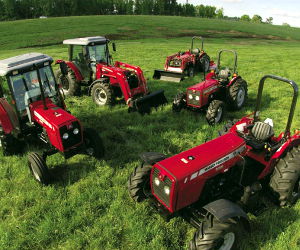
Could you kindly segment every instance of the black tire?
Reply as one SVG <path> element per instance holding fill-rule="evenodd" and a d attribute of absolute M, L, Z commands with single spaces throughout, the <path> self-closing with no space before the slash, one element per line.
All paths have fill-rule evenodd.
<path fill-rule="evenodd" d="M 281 158 L 275 167 L 272 175 L 270 181 L 270 187 L 272 191 L 273 191 L 280 206 L 290 206 L 296 203 L 300 196 L 300 150 L 298 147 L 294 147 L 285 157 Z"/>
<path fill-rule="evenodd" d="M 210 66 L 210 57 L 206 54 L 204 55 L 200 58 L 200 63 L 201 63 L 200 67 L 200 71 L 203 72 L 204 69 L 206 73 L 207 71 L 208 73 Z"/>
<path fill-rule="evenodd" d="M 235 110 L 239 110 L 245 105 L 247 98 L 248 90 L 247 86 L 247 82 L 241 78 L 239 78 L 229 87 L 228 92 L 228 102 L 230 109 Z"/>
<path fill-rule="evenodd" d="M 228 133 L 231 128 L 238 120 L 236 118 L 235 120 L 231 120 L 229 121 L 225 124 L 223 129 L 218 131 L 219 136 L 221 136 L 227 133 Z"/>
<path fill-rule="evenodd" d="M 64 95 L 69 96 L 75 96 L 80 94 L 80 82 L 78 82 L 74 73 L 70 68 L 67 75 L 63 75 L 60 70 L 57 70 L 55 74 L 55 77 L 57 81 L 57 83 L 61 85 Z"/>
<path fill-rule="evenodd" d="M 91 128 L 85 128 L 83 132 L 84 141 L 85 145 L 85 153 L 90 156 L 94 157 L 97 159 L 101 159 L 104 155 L 104 149 L 103 142 L 99 135 L 98 135 L 97 131 Z"/>
<path fill-rule="evenodd" d="M 225 109 L 225 106 L 223 101 L 217 100 L 213 100 L 209 105 L 208 109 L 207 110 L 206 116 L 207 122 L 211 125 L 213 125 L 221 122 L 222 121 Z"/>
<path fill-rule="evenodd" d="M 178 93 L 175 97 L 173 101 L 172 108 L 173 112 L 179 113 L 185 106 L 186 104 L 186 94 L 184 93 Z"/>
<path fill-rule="evenodd" d="M 245 230 L 244 224 L 241 218 L 236 217 L 230 218 L 223 222 L 222 222 L 215 218 L 212 214 L 208 213 L 205 217 L 204 221 L 202 222 L 199 230 L 195 232 L 193 239 L 190 243 L 190 250 L 207 250 L 214 249 L 216 250 L 221 248 L 226 249 L 236 249 L 237 243 L 242 236 Z M 225 246 L 224 245 L 228 247 L 223 247 Z"/>
<path fill-rule="evenodd" d="M 140 166 L 136 167 L 130 177 L 128 181 L 128 188 L 129 194 L 133 200 L 137 201 L 135 202 L 140 202 L 148 198 L 151 192 L 150 181 L 150 177 L 152 166 L 148 164 L 144 163 Z"/>
<path fill-rule="evenodd" d="M 32 152 L 28 154 L 28 165 L 31 172 L 36 181 L 44 185 L 46 185 L 50 183 L 51 176 L 46 164 L 44 160 L 38 153 Z"/>
<path fill-rule="evenodd" d="M 109 83 L 101 81 L 98 81 L 94 83 L 91 90 L 91 95 L 93 100 L 96 104 L 100 106 L 107 105 L 113 105 L 114 101 L 114 98 L 113 91 Z"/>
<path fill-rule="evenodd" d="M 21 145 L 18 139 L 16 139 L 13 135 L 9 134 L 5 134 L 2 127 L 0 125 L 0 147 L 2 147 L 3 154 L 4 156 L 8 156 L 17 154 L 21 153 L 22 150 L 20 146 Z"/>

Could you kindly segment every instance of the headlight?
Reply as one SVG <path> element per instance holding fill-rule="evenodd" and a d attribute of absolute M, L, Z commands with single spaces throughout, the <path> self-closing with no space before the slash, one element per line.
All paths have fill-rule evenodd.
<path fill-rule="evenodd" d="M 196 101 L 199 101 L 201 99 L 199 98 L 201 97 L 197 96 L 195 97 Z"/>
<path fill-rule="evenodd" d="M 170 195 L 170 188 L 167 186 L 165 186 L 164 189 L 165 194 Z"/>
<path fill-rule="evenodd" d="M 156 177 L 155 176 L 154 182 L 156 186 L 159 186 L 160 184 L 160 180 Z"/>
<path fill-rule="evenodd" d="M 69 134 L 68 133 L 64 133 L 63 135 L 63 139 L 66 140 L 69 138 Z"/>
<path fill-rule="evenodd" d="M 189 94 L 188 98 L 189 96 L 189 99 L 193 99 L 193 95 Z"/>
<path fill-rule="evenodd" d="M 76 135 L 79 133 L 79 129 L 77 128 L 76 127 L 73 131 L 73 134 Z"/>

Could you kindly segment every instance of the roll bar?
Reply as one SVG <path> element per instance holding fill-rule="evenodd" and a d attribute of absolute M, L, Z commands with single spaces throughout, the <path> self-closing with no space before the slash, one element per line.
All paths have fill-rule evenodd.
<path fill-rule="evenodd" d="M 201 50 L 203 50 L 204 45 L 204 41 L 202 37 L 200 36 L 194 36 L 193 38 L 192 36 L 191 50 L 192 52 L 194 45 L 194 40 L 197 39 L 201 40 L 201 41 L 202 46 L 201 44 Z"/>
<path fill-rule="evenodd" d="M 218 57 L 217 66 L 218 70 L 220 66 L 221 56 L 223 52 L 229 52 L 234 54 L 234 66 L 233 73 L 236 73 L 237 65 L 237 52 L 235 50 L 231 50 L 223 49 L 224 50 L 220 50 L 218 53 Z"/>
<path fill-rule="evenodd" d="M 265 80 L 269 78 L 283 82 L 287 83 L 293 87 L 293 91 L 294 91 L 293 97 L 290 110 L 288 119 L 285 131 L 285 138 L 290 132 L 291 126 L 295 111 L 297 102 L 298 94 L 298 85 L 293 81 L 279 76 L 271 75 L 266 75 L 261 78 L 261 79 L 259 83 L 259 87 L 257 97 L 256 105 L 254 115 L 254 122 L 258 121 L 260 111 L 262 96 Z"/>

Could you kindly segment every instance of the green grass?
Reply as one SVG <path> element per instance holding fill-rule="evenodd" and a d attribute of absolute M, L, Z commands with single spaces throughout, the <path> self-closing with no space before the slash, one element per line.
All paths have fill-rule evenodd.
<path fill-rule="evenodd" d="M 208 126 L 203 115 L 185 111 L 176 116 L 172 113 L 170 104 L 146 117 L 135 113 L 128 114 L 125 105 L 118 105 L 111 108 L 98 108 L 88 96 L 68 98 L 66 102 L 72 113 L 82 121 L 84 125 L 96 128 L 103 139 L 106 151 L 105 157 L 101 162 L 83 155 L 78 155 L 66 161 L 59 155 L 48 157 L 48 165 L 58 178 L 51 186 L 41 187 L 30 176 L 26 161 L 26 152 L 23 156 L 3 157 L 0 152 L 0 249 L 169 249 L 179 249 L 186 248 L 195 230 L 181 218 L 176 218 L 166 223 L 146 202 L 139 204 L 134 203 L 128 195 L 126 183 L 132 171 L 139 163 L 139 153 L 146 151 L 157 151 L 171 156 L 202 143 L 207 139 L 214 138 L 223 124 L 213 127 Z M 59 43 L 62 39 L 80 36 L 118 34 L 117 53 L 113 53 L 114 59 L 141 66 L 145 73 L 151 90 L 164 89 L 169 102 L 177 92 L 201 80 L 200 76 L 178 83 L 161 82 L 152 80 L 153 69 L 162 68 L 166 56 L 174 52 L 187 49 L 190 43 L 190 37 L 182 37 L 184 29 L 191 30 L 188 35 L 206 35 L 204 27 L 210 30 L 228 31 L 233 30 L 250 34 L 248 38 L 223 38 L 221 33 L 216 37 L 206 39 L 205 47 L 209 55 L 215 60 L 218 49 L 236 49 L 239 55 L 238 68 L 240 75 L 249 83 L 249 100 L 247 106 L 237 113 L 227 113 L 225 119 L 238 118 L 253 111 L 259 79 L 266 74 L 276 74 L 293 80 L 299 83 L 300 53 L 299 44 L 300 30 L 267 25 L 255 25 L 233 22 L 190 18 L 158 17 L 99 16 L 91 17 L 53 18 L 45 20 L 32 20 L 0 23 L 0 59 L 32 51 L 42 52 L 50 55 L 57 59 L 67 57 L 66 47 L 59 45 L 47 46 L 47 44 Z M 244 239 L 242 249 L 277 249 L 300 249 L 300 203 L 298 202 L 293 208 L 273 209 L 258 217 L 251 217 L 253 233 Z M 289 107 L 291 92 L 286 85 L 268 80 L 263 101 L 263 117 L 273 117 L 277 133 L 284 129 Z M 260 36 L 270 35 L 292 39 L 285 41 L 274 39 L 253 38 L 253 35 Z M 300 128 L 298 104 L 292 129 Z M 31 145 L 25 151 L 38 150 L 37 146 Z M 229 59 L 224 58 L 226 63 L 230 63 Z M 136 32 L 128 32 L 129 28 Z M 21 47 L 36 46 L 29 48 Z"/>

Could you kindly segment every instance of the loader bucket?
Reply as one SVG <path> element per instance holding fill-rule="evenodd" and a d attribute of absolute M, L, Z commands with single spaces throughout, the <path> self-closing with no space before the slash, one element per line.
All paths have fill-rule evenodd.
<path fill-rule="evenodd" d="M 154 73 L 153 78 L 156 79 L 165 81 L 178 82 L 182 81 L 184 78 L 184 74 L 182 73 L 171 72 L 167 71 L 159 70 L 155 70 Z"/>
<path fill-rule="evenodd" d="M 139 98 L 135 99 L 131 104 L 128 111 L 130 112 L 134 111 L 138 111 L 141 114 L 148 114 L 151 112 L 151 108 L 153 108 L 157 109 L 158 107 L 163 105 L 167 103 L 167 100 L 164 94 L 164 90 L 159 90 Z"/>

